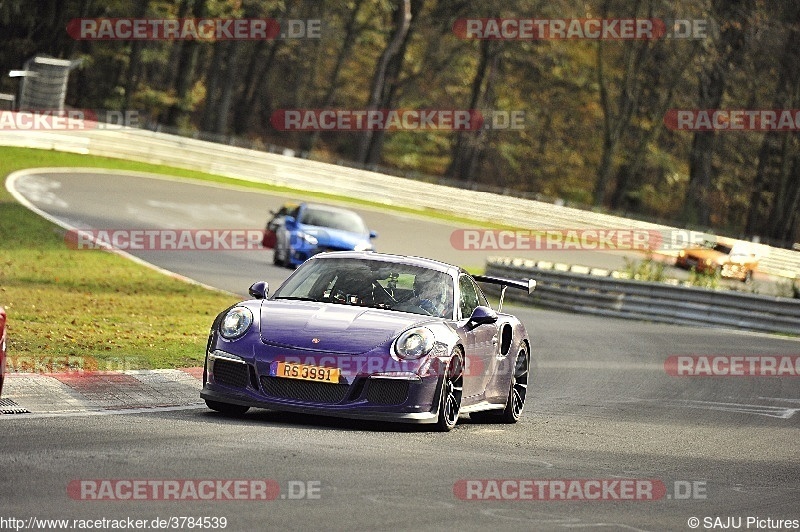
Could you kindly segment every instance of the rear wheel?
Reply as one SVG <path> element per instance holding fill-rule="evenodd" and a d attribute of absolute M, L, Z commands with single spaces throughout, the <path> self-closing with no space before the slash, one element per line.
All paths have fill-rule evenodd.
<path fill-rule="evenodd" d="M 224 414 L 233 415 L 240 415 L 245 413 L 249 410 L 249 406 L 238 405 L 210 400 L 206 399 L 205 401 L 208 407 L 211 409 Z"/>
<path fill-rule="evenodd" d="M 455 354 L 448 363 L 444 373 L 440 398 L 439 415 L 437 423 L 437 430 L 444 432 L 452 430 L 458 422 L 461 406 L 463 391 L 463 364 L 460 355 Z"/>
<path fill-rule="evenodd" d="M 518 354 L 516 359 L 510 387 L 505 408 L 501 412 L 493 411 L 487 411 L 471 413 L 470 418 L 477 422 L 500 423 L 505 423 L 512 424 L 517 422 L 521 416 L 524 406 L 529 378 L 530 370 L 530 359 L 525 349 L 521 349 Z"/>
<path fill-rule="evenodd" d="M 518 354 L 515 364 L 514 373 L 506 406 L 499 418 L 506 423 L 516 423 L 521 416 L 524 407 L 530 371 L 530 359 L 524 348 Z"/>

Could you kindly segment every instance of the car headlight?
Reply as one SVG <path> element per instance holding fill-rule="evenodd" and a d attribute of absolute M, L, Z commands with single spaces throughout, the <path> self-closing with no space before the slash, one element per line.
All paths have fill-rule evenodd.
<path fill-rule="evenodd" d="M 232 340 L 241 337 L 249 328 L 253 321 L 253 316 L 250 310 L 244 307 L 234 307 L 225 315 L 221 322 L 219 327 L 220 333 L 225 339 Z"/>
<path fill-rule="evenodd" d="M 418 359 L 427 354 L 431 351 L 434 345 L 434 335 L 429 329 L 421 327 L 411 329 L 406 331 L 399 336 L 395 343 L 395 351 L 400 358 L 407 359 Z"/>
<path fill-rule="evenodd" d="M 318 239 L 314 236 L 310 234 L 304 232 L 299 235 L 306 243 L 307 243 L 315 247 L 318 243 Z"/>
<path fill-rule="evenodd" d="M 367 242 L 363 242 L 358 244 L 354 247 L 354 251 L 369 251 L 373 250 L 373 246 L 369 243 Z"/>

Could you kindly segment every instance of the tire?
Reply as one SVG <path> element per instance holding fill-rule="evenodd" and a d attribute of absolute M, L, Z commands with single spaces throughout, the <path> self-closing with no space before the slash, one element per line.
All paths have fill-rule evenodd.
<path fill-rule="evenodd" d="M 514 424 L 520 419 L 524 406 L 530 374 L 530 359 L 525 349 L 521 349 L 518 354 L 515 363 L 508 395 L 505 407 L 502 412 L 486 411 L 471 413 L 470 418 L 476 422 L 487 423 L 497 423 Z"/>
<path fill-rule="evenodd" d="M 227 415 L 241 415 L 247 412 L 250 407 L 246 406 L 220 402 L 206 399 L 205 401 L 208 407 L 213 410 Z"/>
<path fill-rule="evenodd" d="M 281 252 L 281 248 L 280 244 L 276 242 L 273 253 L 273 264 L 282 267 L 286 267 L 286 258 L 283 257 L 283 253 Z"/>
<path fill-rule="evenodd" d="M 439 402 L 439 414 L 436 426 L 437 430 L 441 432 L 447 432 L 453 429 L 457 423 L 460 412 L 463 393 L 463 363 L 460 354 L 456 352 L 449 361 L 444 372 Z"/>
<path fill-rule="evenodd" d="M 530 359 L 525 349 L 521 349 L 517 355 L 517 359 L 515 363 L 514 372 L 507 402 L 505 408 L 500 416 L 500 420 L 505 423 L 511 424 L 517 422 L 521 416 L 525 402 L 530 373 Z"/>

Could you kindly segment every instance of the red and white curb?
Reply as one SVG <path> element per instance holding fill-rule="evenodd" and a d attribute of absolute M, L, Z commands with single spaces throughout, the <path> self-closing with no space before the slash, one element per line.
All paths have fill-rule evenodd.
<path fill-rule="evenodd" d="M 128 412 L 158 409 L 194 408 L 204 404 L 199 396 L 202 385 L 202 367 L 176 369 L 53 373 L 47 374 L 19 373 L 6 374 L 0 411 L 3 418 L 13 417 L 5 414 L 21 414 L 28 418 L 30 414 L 64 415 L 89 412 L 106 413 L 112 411 Z"/>

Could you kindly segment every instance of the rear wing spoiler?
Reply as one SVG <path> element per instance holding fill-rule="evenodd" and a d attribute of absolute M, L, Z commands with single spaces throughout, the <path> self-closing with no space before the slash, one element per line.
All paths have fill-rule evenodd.
<path fill-rule="evenodd" d="M 476 281 L 486 283 L 493 284 L 501 286 L 501 290 L 498 308 L 498 312 L 502 310 L 502 308 L 505 292 L 508 287 L 524 290 L 530 295 L 536 289 L 536 282 L 534 279 L 520 280 L 515 280 L 491 276 L 479 275 L 474 275 L 473 277 Z"/>

